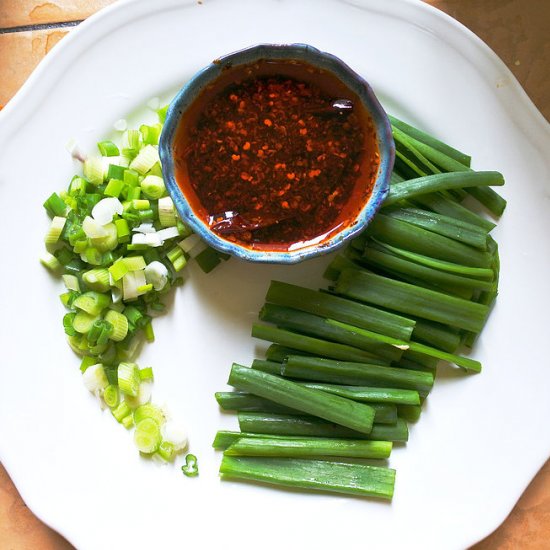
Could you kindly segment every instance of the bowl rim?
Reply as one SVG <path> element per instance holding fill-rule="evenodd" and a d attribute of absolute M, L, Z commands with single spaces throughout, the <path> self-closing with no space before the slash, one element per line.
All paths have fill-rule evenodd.
<path fill-rule="evenodd" d="M 184 222 L 210 246 L 219 251 L 248 261 L 262 263 L 293 264 L 334 251 L 366 228 L 388 195 L 391 175 L 395 158 L 395 148 L 390 121 L 369 83 L 337 56 L 304 43 L 278 44 L 263 43 L 247 47 L 227 54 L 215 60 L 197 72 L 176 94 L 169 106 L 159 141 L 159 153 L 165 184 L 177 210 Z M 359 97 L 373 121 L 380 158 L 378 170 L 371 194 L 353 221 L 326 241 L 318 244 L 313 243 L 298 249 L 285 251 L 271 250 L 255 250 L 222 238 L 212 231 L 208 226 L 193 210 L 176 180 L 172 146 L 182 115 L 206 87 L 214 81 L 226 69 L 250 64 L 261 59 L 302 61 L 332 73 Z"/>

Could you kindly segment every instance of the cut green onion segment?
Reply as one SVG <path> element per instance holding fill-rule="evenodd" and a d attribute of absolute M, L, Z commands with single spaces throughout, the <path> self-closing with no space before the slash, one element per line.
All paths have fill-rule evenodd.
<path fill-rule="evenodd" d="M 199 474 L 197 457 L 193 454 L 186 454 L 185 461 L 186 461 L 185 465 L 181 467 L 183 474 L 187 477 L 195 477 Z"/>
<path fill-rule="evenodd" d="M 220 472 L 224 478 L 233 479 L 258 481 L 281 486 L 316 490 L 388 499 L 392 499 L 395 480 L 395 470 L 360 464 L 354 464 L 317 460 L 308 460 L 288 458 L 240 457 L 224 455 L 220 468 Z"/>
<path fill-rule="evenodd" d="M 259 371 L 234 364 L 232 368 L 228 383 L 240 389 L 245 390 L 275 402 L 334 422 L 366 434 L 370 433 L 374 420 L 374 409 L 368 405 L 360 403 L 332 394 L 304 387 L 294 382 Z"/>

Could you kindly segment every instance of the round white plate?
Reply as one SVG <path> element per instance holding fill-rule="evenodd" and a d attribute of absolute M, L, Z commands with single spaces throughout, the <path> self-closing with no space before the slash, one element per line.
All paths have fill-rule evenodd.
<path fill-rule="evenodd" d="M 550 452 L 550 367 L 547 353 L 550 261 L 549 127 L 501 61 L 473 34 L 446 15 L 417 1 L 253 0 L 212 1 L 140 0 L 115 5 L 84 22 L 56 47 L 0 116 L 1 305 L 0 457 L 31 510 L 80 549 L 196 547 L 220 545 L 224 550 L 261 548 L 464 548 L 490 533 L 503 520 Z M 406 447 L 396 449 L 389 464 L 398 470 L 393 503 L 272 489 L 257 485 L 219 481 L 220 455 L 209 447 L 216 430 L 236 428 L 235 416 L 220 414 L 212 392 L 224 389 L 231 361 L 248 363 L 261 346 L 248 336 L 271 277 L 317 286 L 327 258 L 289 267 L 254 266 L 231 260 L 207 276 L 192 269 L 187 284 L 177 291 L 171 312 L 156 322 L 157 341 L 146 348 L 139 363 L 156 367 L 155 401 L 168 402 L 176 415 L 185 419 L 201 473 L 197 479 L 184 478 L 177 465 L 160 467 L 140 458 L 128 434 L 84 389 L 76 358 L 65 343 L 61 323 L 63 309 L 57 297 L 62 286 L 38 264 L 47 218 L 40 204 L 54 190 L 65 189 L 75 168 L 64 146 L 73 137 L 87 150 L 111 131 L 113 122 L 134 112 L 154 95 L 168 97 L 194 73 L 219 55 L 259 42 L 306 42 L 337 55 L 368 79 L 387 109 L 473 155 L 475 169 L 499 169 L 508 180 L 503 192 L 510 204 L 495 233 L 501 247 L 502 271 L 501 295 L 473 355 L 483 361 L 484 371 L 478 376 L 442 375 Z"/>

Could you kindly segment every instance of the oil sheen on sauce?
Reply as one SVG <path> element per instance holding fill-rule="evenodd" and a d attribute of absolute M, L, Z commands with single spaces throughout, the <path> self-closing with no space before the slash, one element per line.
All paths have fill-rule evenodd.
<path fill-rule="evenodd" d="M 221 238 L 255 250 L 280 251 L 293 250 L 324 242 L 336 232 L 352 224 L 371 193 L 379 165 L 379 156 L 372 122 L 357 96 L 331 74 L 303 62 L 266 60 L 225 70 L 215 82 L 203 90 L 181 119 L 173 145 L 177 181 L 195 213 Z"/>

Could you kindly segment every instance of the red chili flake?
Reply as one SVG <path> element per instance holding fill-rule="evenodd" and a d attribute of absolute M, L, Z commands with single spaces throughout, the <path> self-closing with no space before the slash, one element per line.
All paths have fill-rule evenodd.
<path fill-rule="evenodd" d="M 291 180 L 295 179 L 295 173 L 291 172 L 293 173 L 287 173 L 286 176 L 289 180 Z"/>
<path fill-rule="evenodd" d="M 263 123 L 265 123 L 263 124 L 269 127 L 271 127 L 273 123 L 272 122 L 270 119 L 264 119 Z"/>
<path fill-rule="evenodd" d="M 248 142 L 245 142 L 243 146 L 243 150 L 247 151 L 248 150 L 252 147 L 251 146 L 250 142 L 246 141 Z"/>
<path fill-rule="evenodd" d="M 231 157 L 233 161 L 237 161 L 241 159 L 240 155 L 236 154 L 232 154 Z"/>

